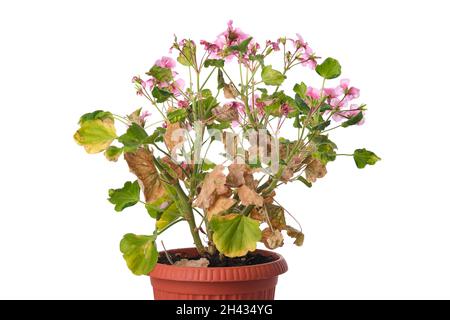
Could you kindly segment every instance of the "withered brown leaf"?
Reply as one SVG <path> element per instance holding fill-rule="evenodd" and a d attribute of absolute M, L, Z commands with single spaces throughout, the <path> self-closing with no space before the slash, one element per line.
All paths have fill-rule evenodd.
<path fill-rule="evenodd" d="M 173 176 L 173 178 L 184 180 L 186 177 L 184 172 L 180 165 L 174 162 L 170 157 L 166 156 L 162 158 L 161 157 L 161 161 L 168 165 L 172 170 L 175 174 L 177 176 Z"/>
<path fill-rule="evenodd" d="M 239 119 L 239 114 L 237 108 L 236 108 L 229 104 L 227 104 L 223 106 L 219 106 L 213 109 L 212 108 L 212 113 L 218 121 L 238 121 Z"/>
<path fill-rule="evenodd" d="M 223 195 L 230 195 L 230 188 L 225 185 L 226 181 L 226 177 L 223 172 L 224 168 L 222 165 L 217 165 L 211 172 L 207 174 L 201 186 L 201 190 L 197 198 L 194 203 L 194 205 L 203 209 L 207 209 L 211 207 L 216 200 L 217 197 Z"/>
<path fill-rule="evenodd" d="M 236 200 L 234 199 L 222 196 L 219 196 L 216 200 L 209 208 L 207 212 L 208 221 L 215 215 L 227 210 L 231 207 L 236 203 Z"/>
<path fill-rule="evenodd" d="M 298 246 L 302 246 L 304 241 L 304 234 L 300 231 L 290 226 L 286 226 L 285 230 L 287 231 L 287 235 L 295 239 L 294 244 Z"/>
<path fill-rule="evenodd" d="M 229 173 L 228 173 L 226 181 L 227 185 L 231 187 L 239 187 L 245 184 L 252 189 L 255 189 L 255 185 L 253 177 L 252 170 L 248 165 L 244 164 L 232 163 L 228 168 Z"/>
<path fill-rule="evenodd" d="M 238 195 L 240 200 L 243 205 L 254 205 L 259 207 L 263 207 L 264 201 L 263 197 L 258 194 L 257 193 L 257 192 L 246 185 L 242 185 L 242 186 L 238 188 Z"/>
<path fill-rule="evenodd" d="M 226 84 L 225 82 L 223 90 L 224 92 L 224 97 L 228 99 L 232 99 L 236 98 L 239 94 L 238 90 L 235 88 L 233 84 Z"/>
<path fill-rule="evenodd" d="M 278 231 L 277 229 L 272 230 L 268 227 L 269 228 L 265 228 L 262 232 L 262 238 L 261 240 L 268 249 L 275 249 L 279 247 L 282 247 L 284 243 L 284 239 L 282 234 L 279 229 Z"/>
<path fill-rule="evenodd" d="M 178 145 L 182 144 L 185 140 L 184 131 L 181 127 L 180 123 L 171 123 L 167 121 L 167 126 L 166 131 L 163 138 L 165 143 L 167 147 L 170 152 Z"/>
<path fill-rule="evenodd" d="M 314 182 L 319 178 L 321 178 L 325 176 L 327 172 L 325 165 L 318 159 L 314 158 L 311 158 L 311 159 L 307 165 L 305 170 L 306 178 L 309 182 Z"/>
<path fill-rule="evenodd" d="M 153 162 L 153 155 L 148 149 L 144 148 L 139 148 L 136 152 L 132 152 L 125 153 L 124 157 L 130 169 L 137 177 L 142 189 L 147 203 L 152 202 L 163 196 L 166 192 L 162 182 L 160 181 L 159 174 Z"/>

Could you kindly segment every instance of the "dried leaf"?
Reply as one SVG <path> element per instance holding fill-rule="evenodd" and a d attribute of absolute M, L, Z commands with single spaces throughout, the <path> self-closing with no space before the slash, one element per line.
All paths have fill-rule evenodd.
<path fill-rule="evenodd" d="M 228 122 L 233 121 L 238 121 L 239 119 L 239 114 L 237 108 L 236 108 L 229 104 L 227 104 L 223 106 L 219 106 L 211 110 L 213 114 L 217 120 L 225 122 L 228 121 Z"/>
<path fill-rule="evenodd" d="M 174 264 L 175 266 L 184 267 L 208 267 L 209 265 L 209 260 L 205 258 L 201 258 L 197 260 L 180 259 L 182 260 L 180 260 L 175 262 Z"/>
<path fill-rule="evenodd" d="M 239 94 L 238 90 L 235 88 L 233 84 L 226 84 L 225 82 L 223 89 L 224 93 L 224 97 L 228 99 L 232 99 L 236 98 Z"/>
<path fill-rule="evenodd" d="M 217 165 L 211 172 L 207 174 L 202 184 L 200 193 L 194 203 L 194 205 L 203 209 L 209 209 L 213 205 L 216 200 L 218 196 L 230 194 L 230 189 L 225 185 L 226 181 L 226 177 L 223 172 L 224 167 L 221 165 Z"/>
<path fill-rule="evenodd" d="M 293 238 L 295 238 L 294 244 L 298 246 L 302 246 L 304 241 L 304 234 L 300 231 L 290 226 L 286 226 L 285 230 L 287 231 L 287 235 Z"/>
<path fill-rule="evenodd" d="M 276 194 L 275 190 L 274 192 L 273 190 L 269 195 L 264 198 L 264 204 L 272 204 L 274 202 L 274 198 Z"/>
<path fill-rule="evenodd" d="M 153 154 L 149 150 L 144 148 L 139 148 L 136 152 L 130 153 L 132 152 L 125 153 L 124 157 L 131 171 L 137 176 L 145 197 L 146 202 L 152 202 L 161 197 L 165 194 L 165 189 L 162 183 L 159 178 L 159 175 L 153 163 Z"/>
<path fill-rule="evenodd" d="M 327 172 L 325 165 L 319 160 L 315 158 L 312 158 L 307 165 L 305 170 L 306 178 L 309 182 L 314 182 L 319 178 L 321 178 L 325 176 Z"/>
<path fill-rule="evenodd" d="M 275 249 L 279 247 L 282 247 L 284 243 L 284 239 L 282 234 L 279 229 L 278 231 L 277 229 L 272 230 L 269 228 L 265 228 L 262 232 L 262 240 L 261 240 L 268 249 Z"/>
<path fill-rule="evenodd" d="M 177 146 L 182 144 L 185 140 L 184 131 L 181 127 L 180 123 L 176 122 L 177 123 L 173 123 L 167 122 L 167 126 L 166 131 L 163 138 L 164 138 L 164 142 L 170 152 Z"/>
<path fill-rule="evenodd" d="M 228 197 L 221 196 L 217 198 L 217 199 L 209 208 L 207 211 L 208 222 L 212 217 L 212 216 L 216 215 L 222 212 L 227 210 L 231 207 L 236 203 L 236 200 Z"/>
<path fill-rule="evenodd" d="M 239 187 L 245 184 L 246 185 L 253 189 L 255 188 L 255 185 L 253 177 L 252 170 L 249 166 L 245 164 L 241 164 L 233 163 L 228 168 L 229 173 L 228 173 L 226 181 L 227 185 L 231 187 Z"/>
<path fill-rule="evenodd" d="M 286 223 L 285 219 L 284 210 L 282 207 L 271 204 L 269 204 L 264 207 L 267 211 L 268 218 L 272 228 L 282 230 L 286 228 Z"/>
<path fill-rule="evenodd" d="M 266 217 L 265 213 L 263 212 L 263 208 L 254 208 L 251 212 L 249 216 L 253 219 L 258 221 L 263 222 L 267 220 Z"/>
<path fill-rule="evenodd" d="M 161 161 L 168 165 L 173 171 L 173 172 L 177 175 L 172 178 L 178 178 L 176 179 L 184 180 L 186 177 L 181 166 L 173 161 L 170 157 L 166 156 L 162 158 L 161 157 Z"/>
<path fill-rule="evenodd" d="M 254 205 L 260 207 L 264 206 L 263 205 L 264 201 L 263 197 L 257 194 L 255 190 L 252 189 L 246 185 L 242 185 L 238 190 L 238 195 L 243 205 Z"/>

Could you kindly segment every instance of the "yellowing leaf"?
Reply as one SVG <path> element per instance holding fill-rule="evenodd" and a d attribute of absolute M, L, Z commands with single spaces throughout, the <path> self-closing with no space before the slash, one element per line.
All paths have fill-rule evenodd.
<path fill-rule="evenodd" d="M 250 188 L 246 185 L 242 185 L 238 190 L 238 194 L 239 198 L 240 199 L 242 204 L 246 206 L 249 205 L 254 205 L 259 207 L 263 207 L 264 201 L 263 197 L 257 194 L 254 190 Z"/>
<path fill-rule="evenodd" d="M 298 246 L 302 246 L 304 241 L 304 234 L 300 231 L 290 226 L 288 226 L 286 227 L 287 235 L 295 239 L 294 244 Z"/>
<path fill-rule="evenodd" d="M 231 207 L 237 202 L 235 201 L 237 200 L 222 196 L 217 198 L 217 199 L 212 206 L 211 205 L 207 211 L 207 215 L 209 221 L 213 216 L 218 214 L 229 209 Z"/>
<path fill-rule="evenodd" d="M 174 221 L 181 217 L 179 210 L 175 203 L 171 203 L 167 208 L 165 208 L 160 217 L 157 221 L 156 223 L 156 227 L 159 231 L 160 230 L 164 228 Z"/>
<path fill-rule="evenodd" d="M 84 146 L 86 152 L 92 154 L 101 152 L 107 149 L 111 144 L 116 137 L 116 130 L 114 126 L 114 120 L 108 117 L 109 118 L 82 121 L 80 125 L 80 129 L 74 134 L 74 138 L 78 144 Z"/>
<path fill-rule="evenodd" d="M 126 262 L 129 269 L 136 275 L 146 275 L 153 269 L 157 262 L 158 258 L 158 254 L 155 242 L 155 236 L 151 236 L 137 235 L 129 233 L 124 236 L 120 243 L 120 249 Z"/>
<path fill-rule="evenodd" d="M 259 228 L 259 222 L 243 215 L 237 214 L 230 214 L 223 216 L 214 216 L 211 220 L 210 225 L 213 231 L 213 241 L 218 251 L 228 257 L 238 257 L 246 255 L 247 253 L 255 250 L 257 241 L 261 240 L 261 231 Z"/>
<path fill-rule="evenodd" d="M 153 155 L 148 149 L 144 148 L 139 148 L 136 152 L 130 153 L 132 152 L 125 153 L 124 157 L 127 162 L 130 169 L 138 178 L 145 197 L 146 202 L 152 202 L 161 197 L 166 193 L 163 183 L 159 180 L 159 175 L 153 163 Z"/>

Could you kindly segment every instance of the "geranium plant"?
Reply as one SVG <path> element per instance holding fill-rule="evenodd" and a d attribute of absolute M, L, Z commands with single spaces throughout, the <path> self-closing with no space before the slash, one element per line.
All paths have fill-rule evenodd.
<path fill-rule="evenodd" d="M 139 109 L 124 117 L 100 110 L 81 116 L 75 139 L 89 154 L 103 152 L 108 160 L 115 161 L 123 157 L 138 180 L 125 182 L 121 187 L 109 190 L 109 200 L 118 212 L 140 203 L 156 225 L 149 235 L 125 234 L 119 246 L 131 271 L 136 274 L 148 274 L 158 261 L 157 238 L 179 222 L 186 223 L 199 256 L 206 258 L 217 256 L 221 259 L 244 257 L 255 249 L 259 241 L 272 250 L 281 246 L 287 236 L 297 245 L 302 245 L 304 237 L 300 226 L 286 223 L 296 218 L 284 217 L 289 212 L 276 199 L 277 186 L 291 182 L 311 187 L 316 180 L 325 176 L 327 163 L 335 160 L 339 156 L 352 156 L 358 168 L 374 164 L 380 159 L 376 154 L 363 148 L 357 149 L 352 153 L 337 153 L 337 145 L 331 137 L 334 130 L 363 124 L 367 105 L 357 102 L 360 92 L 345 79 L 335 81 L 341 74 L 341 65 L 333 58 L 320 59 L 298 33 L 294 38 L 281 38 L 260 43 L 237 28 L 230 21 L 226 30 L 211 42 L 203 40 L 197 43 L 189 39 L 175 40 L 170 51 L 174 58 L 164 56 L 157 60 L 142 77 L 135 76 L 132 80 L 138 94 L 147 100 L 148 106 Z M 316 74 L 322 85 L 316 88 L 301 81 L 302 75 L 309 73 Z M 116 124 L 124 127 L 120 134 Z"/>

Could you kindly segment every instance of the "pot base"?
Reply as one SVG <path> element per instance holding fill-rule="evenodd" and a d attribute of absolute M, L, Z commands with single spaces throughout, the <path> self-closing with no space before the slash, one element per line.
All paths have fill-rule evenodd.
<path fill-rule="evenodd" d="M 154 270 L 149 274 L 153 288 L 155 300 L 274 300 L 275 289 L 279 275 L 287 271 L 287 266 L 286 262 L 282 256 L 278 254 L 263 250 L 257 250 L 258 253 L 272 256 L 274 261 L 267 263 L 256 265 L 233 267 L 213 267 L 207 268 L 187 267 L 183 267 L 161 264 L 157 264 Z M 182 252 L 194 257 L 197 251 L 193 248 L 170 250 L 170 253 Z"/>

